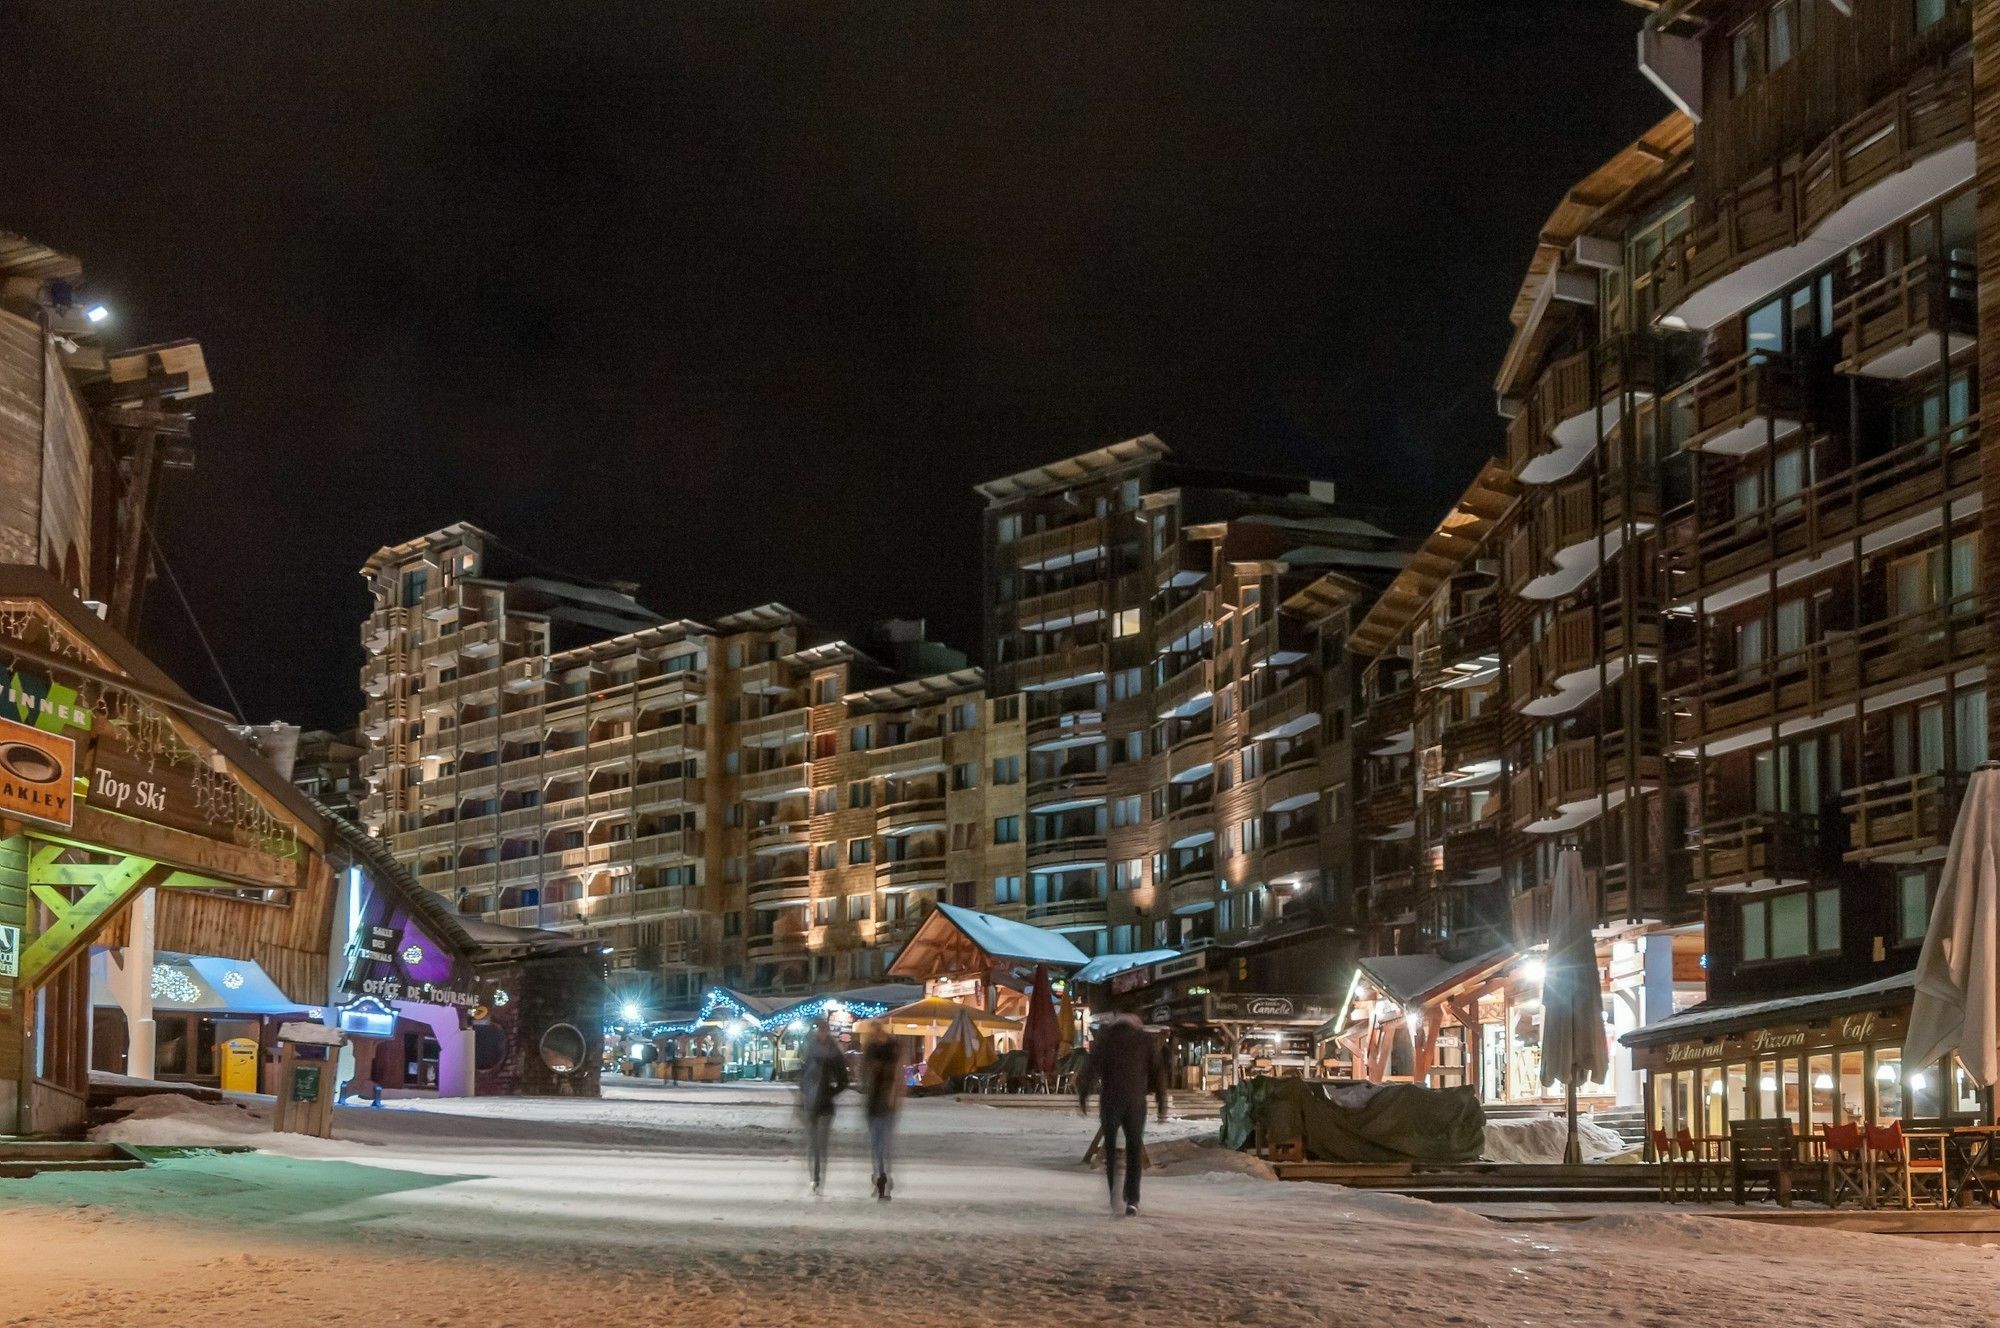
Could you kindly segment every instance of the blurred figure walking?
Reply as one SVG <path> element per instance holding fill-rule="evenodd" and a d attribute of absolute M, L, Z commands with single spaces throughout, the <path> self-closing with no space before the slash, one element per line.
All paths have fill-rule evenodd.
<path fill-rule="evenodd" d="M 849 1080 L 843 1051 L 824 1018 L 817 1020 L 803 1050 L 800 1083 L 799 1111 L 806 1127 L 808 1159 L 812 1190 L 815 1196 L 823 1194 L 825 1175 L 836 1096 L 848 1086 Z"/>
<path fill-rule="evenodd" d="M 879 1201 L 888 1201 L 891 1197 L 892 1182 L 891 1169 L 894 1131 L 904 1092 L 904 1066 L 902 1049 L 896 1037 L 886 1031 L 877 1031 L 865 1046 L 860 1067 L 860 1086 L 864 1101 L 870 1139 L 873 1191 Z"/>
<path fill-rule="evenodd" d="M 1088 1101 L 1094 1087 L 1100 1091 L 1100 1119 L 1111 1214 L 1120 1212 L 1117 1169 L 1121 1132 L 1125 1163 L 1123 1211 L 1127 1216 L 1138 1215 L 1147 1095 L 1156 1099 L 1160 1123 L 1167 1121 L 1167 1087 L 1164 1066 L 1152 1038 L 1134 1014 L 1119 1014 L 1102 1026 L 1078 1077 L 1079 1114 L 1087 1114 Z"/>

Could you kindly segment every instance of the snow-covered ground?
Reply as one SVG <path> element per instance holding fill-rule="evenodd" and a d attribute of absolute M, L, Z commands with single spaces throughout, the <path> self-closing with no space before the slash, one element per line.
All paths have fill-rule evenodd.
<path fill-rule="evenodd" d="M 271 1136 L 253 1106 L 154 1105 L 116 1132 L 144 1143 L 257 1144 L 270 1151 L 183 1157 L 143 1170 L 0 1183 L 0 1324 L 129 1327 L 222 1325 L 659 1325 L 1324 1325 L 1709 1324 L 1922 1325 L 2000 1322 L 2000 1251 L 1730 1222 L 1678 1212 L 1619 1213 L 1576 1224 L 1522 1226 L 1412 1200 L 1261 1179 L 1246 1162 L 1193 1145 L 1213 1123 L 1170 1124 L 1150 1177 L 1141 1218 L 1107 1217 L 1101 1175 L 1077 1167 L 1094 1125 L 1063 1111 L 918 1101 L 906 1111 L 895 1202 L 872 1202 L 858 1119 L 842 1119 L 830 1195 L 808 1195 L 785 1094 L 762 1086 L 611 1087 L 604 1101 L 405 1102 L 339 1113 L 333 1142 Z"/>

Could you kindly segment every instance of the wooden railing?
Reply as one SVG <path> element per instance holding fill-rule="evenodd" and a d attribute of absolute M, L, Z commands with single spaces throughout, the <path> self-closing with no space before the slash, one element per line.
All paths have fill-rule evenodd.
<path fill-rule="evenodd" d="M 1842 343 L 1841 373 L 1859 373 L 1883 353 L 1900 348 L 1924 334 L 1972 333 L 1976 319 L 1977 268 L 1968 263 L 1924 256 L 1859 288 L 1835 306 L 1835 326 Z"/>
<path fill-rule="evenodd" d="M 1461 719 L 1447 725 L 1442 734 L 1443 764 L 1447 770 L 1460 770 L 1473 763 L 1498 759 L 1501 738 L 1501 712 L 1496 708 L 1491 708 L 1477 716 Z"/>
<path fill-rule="evenodd" d="M 1180 640 L 1210 617 L 1210 598 L 1207 591 L 1197 590 L 1180 603 L 1161 614 L 1155 621 L 1155 639 L 1163 646 Z"/>
<path fill-rule="evenodd" d="M 1938 434 L 1919 438 L 1822 478 L 1800 493 L 1770 500 L 1755 509 L 1715 520 L 1674 522 L 1662 549 L 1674 596 L 1691 596 L 1778 559 L 1817 553 L 1825 544 L 1902 518 L 1980 480 L 1980 422 L 1976 414 Z"/>
<path fill-rule="evenodd" d="M 1849 821 L 1848 849 L 1844 856 L 1849 861 L 1864 861 L 1888 856 L 1917 852 L 1947 844 L 1955 823 L 1957 805 L 1964 788 L 1964 775 L 1951 778 L 1939 773 L 1906 775 L 1849 789 L 1842 796 L 1842 810 Z"/>
<path fill-rule="evenodd" d="M 1684 404 L 1689 413 L 1688 433 L 1683 445 L 1694 449 L 1726 432 L 1761 419 L 1803 419 L 1808 397 L 1797 365 L 1787 358 L 1753 350 L 1713 366 L 1674 391 L 1675 402 Z"/>
<path fill-rule="evenodd" d="M 1103 551 L 1106 541 L 1108 517 L 1090 517 L 1079 521 L 1017 538 L 1008 549 L 1017 566 L 1032 568 L 1065 559 L 1078 560 L 1083 553 Z"/>
<path fill-rule="evenodd" d="M 1653 272 L 1661 310 L 1671 309 L 1700 288 L 1749 262 L 1797 243 L 1854 196 L 1932 153 L 1971 134 L 1973 104 L 1969 66 L 1900 88 L 1830 133 L 1814 149 L 1717 197 L 1704 217 L 1664 250 Z"/>
<path fill-rule="evenodd" d="M 1761 813 L 1704 825 L 1689 833 L 1693 888 L 1705 890 L 1763 880 L 1804 879 L 1812 874 L 1820 852 L 1820 833 L 1817 817 L 1808 814 Z"/>

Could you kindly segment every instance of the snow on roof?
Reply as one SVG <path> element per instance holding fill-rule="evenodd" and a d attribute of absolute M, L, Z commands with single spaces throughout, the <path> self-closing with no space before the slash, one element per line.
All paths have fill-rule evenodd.
<path fill-rule="evenodd" d="M 1850 1004 L 1864 1004 L 1874 998 L 1896 997 L 1915 988 L 1915 972 L 1907 972 L 1850 987 L 1827 992 L 1815 992 L 1750 1003 L 1716 1005 L 1706 1002 L 1624 1035 L 1620 1041 L 1629 1047 L 1718 1030 L 1730 1024 L 1763 1022 L 1776 1015 L 1793 1015 Z"/>
<path fill-rule="evenodd" d="M 1409 1004 L 1497 966 L 1516 955 L 1513 946 L 1494 949 L 1472 959 L 1454 962 L 1433 953 L 1365 957 L 1358 961 L 1358 966 L 1377 987 L 1400 1004 Z"/>
<path fill-rule="evenodd" d="M 1142 952 L 1101 956 L 1091 961 L 1072 975 L 1072 980 L 1081 983 L 1100 983 L 1119 973 L 1139 967 L 1180 957 L 1180 952 L 1173 949 L 1157 949 Z"/>
<path fill-rule="evenodd" d="M 1077 969 L 1088 964 L 1089 958 L 1061 933 L 955 905 L 939 903 L 934 908 L 989 957 Z"/>
<path fill-rule="evenodd" d="M 154 1007 L 161 1010 L 257 1015 L 299 1013 L 309 1008 L 309 1004 L 289 998 L 255 961 L 160 951 L 155 954 L 151 983 Z M 118 1004 L 111 988 L 111 956 L 107 949 L 95 948 L 90 959 L 92 1005 L 107 1008 Z"/>

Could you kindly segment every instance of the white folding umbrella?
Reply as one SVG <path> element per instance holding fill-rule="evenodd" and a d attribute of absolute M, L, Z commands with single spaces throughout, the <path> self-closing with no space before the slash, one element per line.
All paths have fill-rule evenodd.
<path fill-rule="evenodd" d="M 1923 1066 L 1956 1050 L 1969 1075 L 1983 1087 L 2000 1080 L 2000 770 L 1989 765 L 1973 772 L 1951 839 L 1916 972 L 1916 989 L 1903 1052 L 1905 1065 Z"/>
<path fill-rule="evenodd" d="M 1593 929 L 1597 921 L 1596 899 L 1586 878 L 1578 850 L 1571 846 L 1560 853 L 1553 883 L 1549 949 L 1544 976 L 1540 1077 L 1544 1088 L 1559 1080 L 1564 1083 L 1568 1125 L 1565 1161 L 1575 1163 L 1581 1158 L 1577 1132 L 1577 1085 L 1585 1080 L 1603 1080 L 1608 1056 L 1603 1026 L 1601 994 Z"/>

